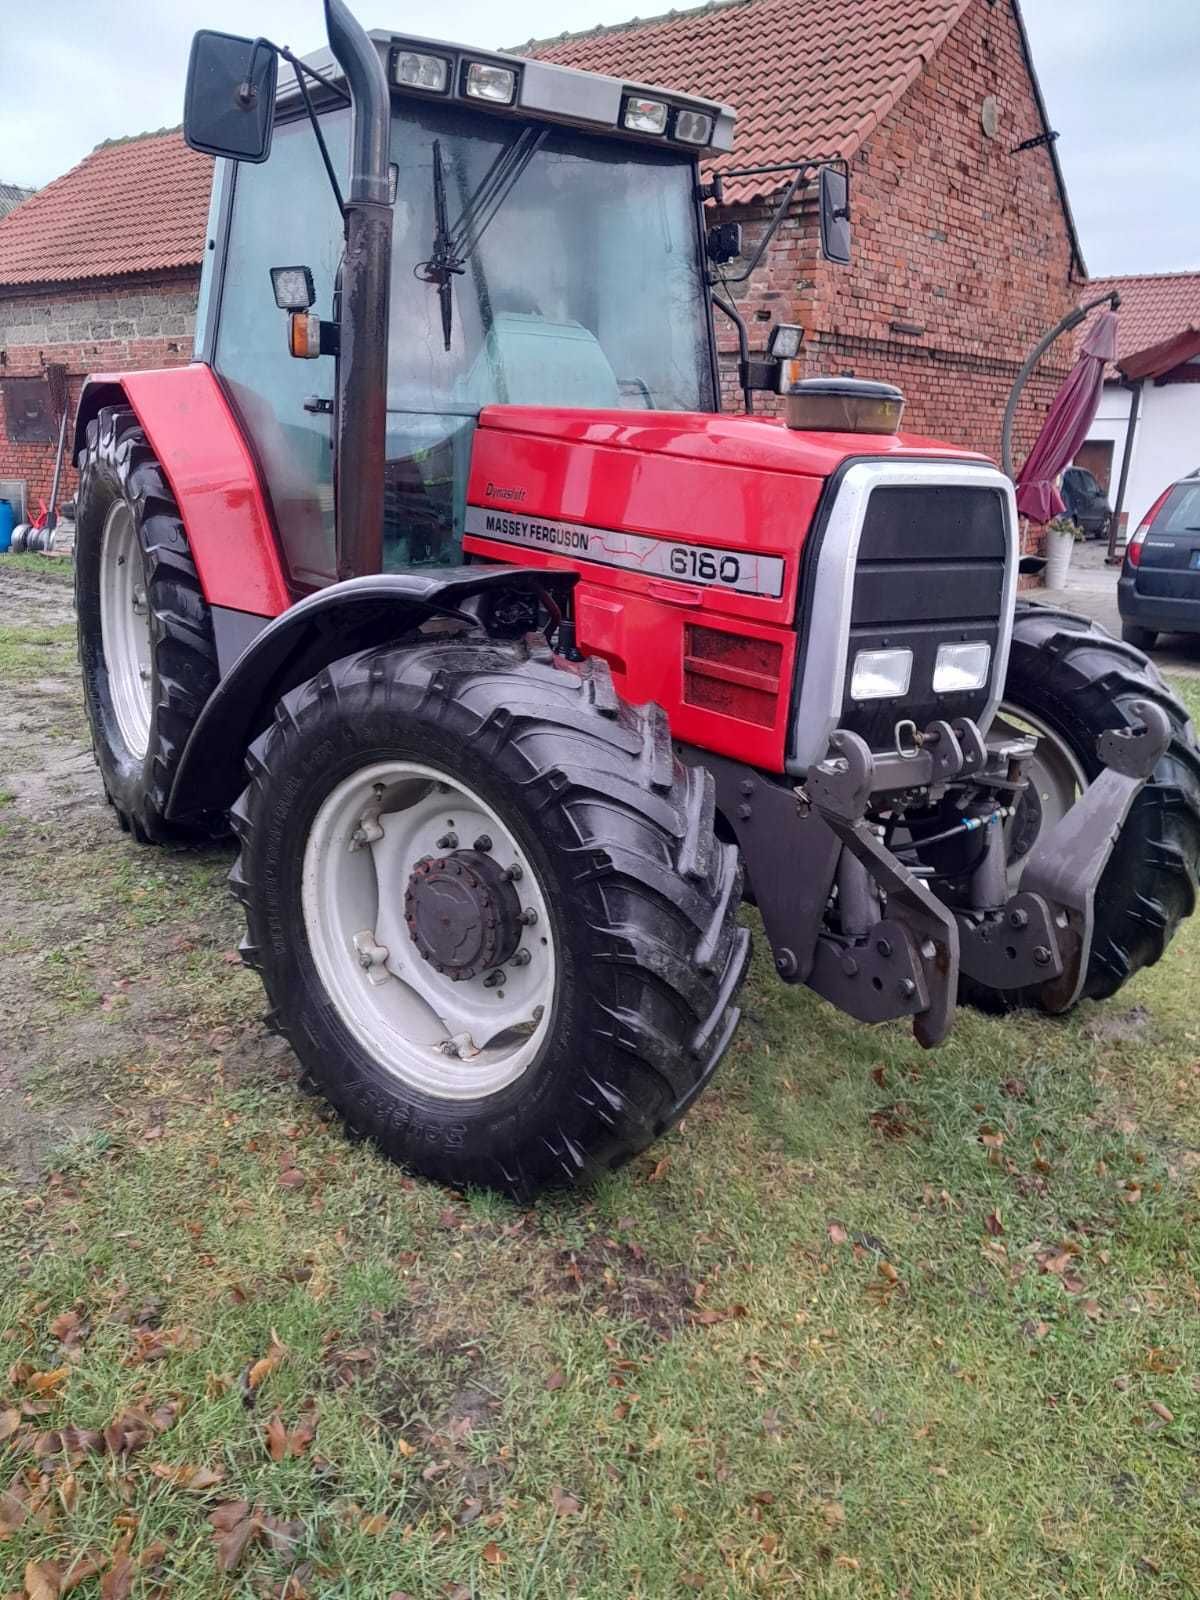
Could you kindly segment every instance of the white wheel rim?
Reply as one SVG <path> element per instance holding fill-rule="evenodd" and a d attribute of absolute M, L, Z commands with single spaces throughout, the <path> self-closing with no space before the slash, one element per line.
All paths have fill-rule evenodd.
<path fill-rule="evenodd" d="M 364 767 L 340 783 L 319 807 L 306 843 L 302 876 L 302 909 L 306 937 L 319 978 L 345 1027 L 387 1072 L 413 1089 L 436 1098 L 462 1101 L 496 1094 L 521 1076 L 538 1054 L 550 1024 L 558 964 L 548 905 L 529 857 L 496 811 L 464 783 L 416 762 L 389 760 Z M 414 868 L 422 859 L 451 857 L 455 849 L 470 850 L 482 835 L 491 840 L 487 854 L 500 866 L 520 869 L 514 886 L 527 923 L 521 929 L 519 947 L 530 959 L 455 981 L 424 958 L 405 920 L 405 894 Z M 448 833 L 457 836 L 458 846 L 445 844 Z"/>
<path fill-rule="evenodd" d="M 111 507 L 103 528 L 100 564 L 100 614 L 102 643 L 111 699 L 121 737 L 132 757 L 142 760 L 148 751 L 152 708 L 152 660 L 149 617 L 140 546 L 131 510 L 123 500 Z"/>
<path fill-rule="evenodd" d="M 1038 795 L 1041 808 L 1041 825 L 1037 838 L 1041 837 L 1057 824 L 1088 785 L 1088 778 L 1070 747 L 1046 724 L 1027 710 L 1004 703 L 1000 707 L 993 726 L 996 731 L 1018 734 L 1034 733 L 1038 741 L 1037 749 L 1027 770 L 1030 783 Z M 1010 889 L 1016 890 L 1029 851 L 1009 863 Z M 1011 835 L 1015 819 L 1009 819 L 1005 832 Z"/>

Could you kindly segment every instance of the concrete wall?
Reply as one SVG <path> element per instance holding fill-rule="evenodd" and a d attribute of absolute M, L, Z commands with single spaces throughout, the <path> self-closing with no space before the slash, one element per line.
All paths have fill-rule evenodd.
<path fill-rule="evenodd" d="M 72 415 L 84 377 L 91 372 L 136 370 L 183 364 L 190 359 L 198 288 L 198 270 L 114 284 L 60 286 L 35 293 L 0 290 L 0 377 L 39 376 L 51 361 L 67 365 Z M 56 445 L 24 445 L 8 440 L 3 409 L 0 405 L 0 479 L 24 481 L 29 512 L 37 511 L 39 498 L 49 500 Z M 76 473 L 67 459 L 59 499 L 68 499 L 75 491 Z"/>
<path fill-rule="evenodd" d="M 1170 382 L 1158 385 L 1148 381 L 1143 387 L 1124 506 L 1128 514 L 1127 529 L 1132 533 L 1156 498 L 1175 479 L 1200 468 L 1200 382 Z M 1127 432 L 1131 392 L 1117 384 L 1106 384 L 1098 414 L 1089 433 L 1089 440 L 1112 440 L 1114 445 L 1110 503 L 1114 504 Z M 1188 364 L 1200 373 L 1200 360 Z"/>

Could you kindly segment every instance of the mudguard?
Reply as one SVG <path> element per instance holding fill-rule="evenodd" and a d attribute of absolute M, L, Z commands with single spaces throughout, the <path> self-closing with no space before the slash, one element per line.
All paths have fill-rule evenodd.
<path fill-rule="evenodd" d="M 126 405 L 133 410 L 175 495 L 204 595 L 210 605 L 273 618 L 292 602 L 272 521 L 253 458 L 238 422 L 212 370 L 201 362 L 175 368 L 92 375 L 87 379 L 78 404 L 73 455 L 77 461 L 89 423 L 103 406 Z"/>
<path fill-rule="evenodd" d="M 517 590 L 536 594 L 549 591 L 565 597 L 578 579 L 571 571 L 544 572 L 509 565 L 427 568 L 419 573 L 373 575 L 352 579 L 320 590 L 279 615 L 251 640 L 208 700 L 188 739 L 170 796 L 166 815 L 173 820 L 226 810 L 244 785 L 244 758 L 249 745 L 267 725 L 280 698 L 332 662 L 365 649 L 398 641 L 428 620 L 439 617 L 479 623 L 470 603 L 489 592 Z"/>

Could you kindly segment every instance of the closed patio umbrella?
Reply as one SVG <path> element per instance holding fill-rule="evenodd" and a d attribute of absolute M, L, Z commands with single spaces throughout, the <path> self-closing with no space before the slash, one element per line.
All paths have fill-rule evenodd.
<path fill-rule="evenodd" d="M 1077 362 L 1058 390 L 1035 443 L 1015 479 L 1018 511 L 1038 523 L 1046 523 L 1064 510 L 1064 503 L 1055 485 L 1055 479 L 1070 464 L 1086 438 L 1099 406 L 1106 364 L 1116 359 L 1118 319 L 1114 310 L 1101 312 L 1083 341 Z"/>

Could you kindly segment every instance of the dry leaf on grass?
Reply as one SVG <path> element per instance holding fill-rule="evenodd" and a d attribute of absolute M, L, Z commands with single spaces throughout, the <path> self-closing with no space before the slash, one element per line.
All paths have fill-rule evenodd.
<path fill-rule="evenodd" d="M 172 1465 L 161 1463 L 151 1465 L 151 1471 L 173 1487 L 194 1492 L 202 1492 L 214 1487 L 224 1479 L 223 1469 L 188 1464 Z"/>
<path fill-rule="evenodd" d="M 556 1516 L 566 1516 L 578 1514 L 582 1509 L 581 1502 L 559 1486 L 554 1486 L 551 1491 L 551 1505 Z"/>
<path fill-rule="evenodd" d="M 508 1558 L 495 1541 L 489 1541 L 484 1547 L 481 1553 L 484 1560 L 492 1565 L 500 1565 Z"/>
<path fill-rule="evenodd" d="M 276 1462 L 302 1455 L 315 1437 L 315 1422 L 311 1415 L 302 1416 L 294 1427 L 289 1429 L 284 1423 L 280 1414 L 275 1412 L 264 1429 L 264 1436 L 270 1458 Z"/>
<path fill-rule="evenodd" d="M 58 1600 L 61 1593 L 61 1575 L 58 1568 L 51 1562 L 28 1561 L 24 1570 L 24 1592 L 27 1600 Z"/>

